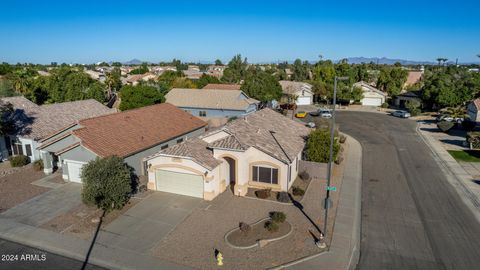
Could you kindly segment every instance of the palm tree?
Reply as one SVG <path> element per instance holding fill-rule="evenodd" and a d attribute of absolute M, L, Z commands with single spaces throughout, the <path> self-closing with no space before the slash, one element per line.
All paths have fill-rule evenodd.
<path fill-rule="evenodd" d="M 114 76 L 112 72 L 110 72 L 106 74 L 105 82 L 107 86 L 107 99 L 109 100 L 111 98 L 112 94 L 112 90 L 114 83 L 115 85 L 115 80 Z"/>

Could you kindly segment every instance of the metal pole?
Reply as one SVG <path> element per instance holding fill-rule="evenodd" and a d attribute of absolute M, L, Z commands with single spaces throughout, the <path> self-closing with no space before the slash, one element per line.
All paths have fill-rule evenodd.
<path fill-rule="evenodd" d="M 337 83 L 337 77 L 335 77 L 334 82 L 333 105 L 332 116 L 331 120 L 330 143 L 330 153 L 327 171 L 327 187 L 326 196 L 324 204 L 325 210 L 324 226 L 323 233 L 324 237 L 326 237 L 327 233 L 328 210 L 331 205 L 330 204 L 330 189 L 329 189 L 331 181 L 331 177 L 333 154 L 334 134 L 335 124 L 335 111 L 336 105 Z"/>

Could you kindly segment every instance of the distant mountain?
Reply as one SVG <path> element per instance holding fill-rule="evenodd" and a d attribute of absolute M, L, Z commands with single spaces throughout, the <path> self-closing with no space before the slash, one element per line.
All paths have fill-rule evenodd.
<path fill-rule="evenodd" d="M 139 65 L 145 62 L 146 61 L 142 61 L 138 59 L 133 59 L 129 61 L 122 63 L 125 65 Z"/>
<path fill-rule="evenodd" d="M 417 61 L 401 59 L 392 59 L 384 57 L 380 58 L 376 57 L 349 57 L 351 58 L 347 58 L 348 62 L 348 63 L 355 64 L 368 63 L 372 62 L 374 63 L 392 65 L 398 62 L 403 65 L 432 65 L 437 64 L 436 62 L 426 61 Z"/>

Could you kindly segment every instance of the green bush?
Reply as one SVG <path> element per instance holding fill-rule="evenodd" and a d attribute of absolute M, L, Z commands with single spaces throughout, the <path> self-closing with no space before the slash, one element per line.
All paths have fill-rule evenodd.
<path fill-rule="evenodd" d="M 330 134 L 329 130 L 325 129 L 317 129 L 312 131 L 309 136 L 307 142 L 307 156 L 308 160 L 316 162 L 325 163 L 329 161 L 330 149 Z M 340 147 L 339 142 L 338 144 L 338 139 L 335 138 L 333 148 L 333 160 L 335 160 L 339 151 Z"/>
<path fill-rule="evenodd" d="M 473 149 L 480 149 L 480 132 L 468 132 L 466 138 L 467 142 L 470 144 Z"/>
<path fill-rule="evenodd" d="M 443 132 L 447 133 L 448 131 L 454 127 L 455 123 L 446 121 L 442 121 L 438 123 L 437 122 L 437 127 Z"/>
<path fill-rule="evenodd" d="M 386 102 L 385 102 L 380 106 L 383 108 L 389 108 L 389 104 Z"/>
<path fill-rule="evenodd" d="M 33 167 L 35 171 L 39 171 L 43 170 L 44 166 L 43 164 L 43 160 L 39 159 L 41 160 L 35 160 L 37 161 L 33 162 Z"/>
<path fill-rule="evenodd" d="M 302 171 L 299 175 L 299 176 L 302 180 L 306 181 L 310 179 L 310 176 L 308 172 L 304 171 Z"/>
<path fill-rule="evenodd" d="M 286 219 L 286 214 L 282 212 L 274 211 L 273 211 L 269 213 L 269 215 L 272 221 L 276 223 L 283 223 Z"/>
<path fill-rule="evenodd" d="M 302 189 L 302 188 L 295 186 L 293 188 L 292 186 L 292 191 L 293 195 L 298 196 L 303 196 L 305 194 L 305 190 Z"/>
<path fill-rule="evenodd" d="M 28 156 L 22 155 L 17 155 L 9 158 L 10 164 L 13 167 L 21 167 L 26 165 L 30 163 L 30 159 Z"/>
<path fill-rule="evenodd" d="M 270 232 L 275 232 L 279 230 L 279 225 L 276 223 L 272 221 L 269 221 L 265 222 L 264 228 L 265 228 Z"/>
<path fill-rule="evenodd" d="M 281 202 L 286 203 L 290 202 L 290 199 L 287 192 L 279 192 L 277 195 L 277 201 Z"/>
<path fill-rule="evenodd" d="M 133 175 L 130 168 L 124 162 L 122 158 L 114 156 L 103 158 L 98 158 L 89 162 L 84 166 L 81 174 L 81 178 L 83 182 L 82 199 L 85 204 L 90 205 L 95 205 L 103 210 L 108 211 L 115 209 L 121 209 L 128 201 L 132 192 Z"/>
<path fill-rule="evenodd" d="M 263 190 L 259 190 L 255 191 L 255 193 L 256 197 L 260 198 L 265 199 L 269 197 L 270 197 L 271 193 L 271 189 L 261 189 Z"/>
<path fill-rule="evenodd" d="M 416 116 L 420 114 L 421 113 L 420 106 L 421 105 L 419 101 L 413 100 L 408 100 L 405 105 L 406 109 L 410 112 L 411 116 Z"/>

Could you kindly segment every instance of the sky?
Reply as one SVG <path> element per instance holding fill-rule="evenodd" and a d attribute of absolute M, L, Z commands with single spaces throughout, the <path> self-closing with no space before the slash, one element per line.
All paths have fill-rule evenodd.
<path fill-rule="evenodd" d="M 381 1 L 358 0 L 328 1 L 281 0 L 273 1 L 236 1 L 232 0 L 182 1 L 105 0 L 101 1 L 78 0 L 74 1 L 12 1 L 0 0 L 0 62 L 63 63 L 94 63 L 100 61 L 127 61 L 135 58 L 144 61 L 156 62 L 173 60 L 213 62 L 216 58 L 226 62 L 239 52 L 252 63 L 285 61 L 299 58 L 311 61 L 318 61 L 320 54 L 325 59 L 337 60 L 348 57 L 383 57 L 412 60 L 433 61 L 440 57 L 461 62 L 479 61 L 480 47 L 480 1 L 430 1 L 391 0 Z"/>

